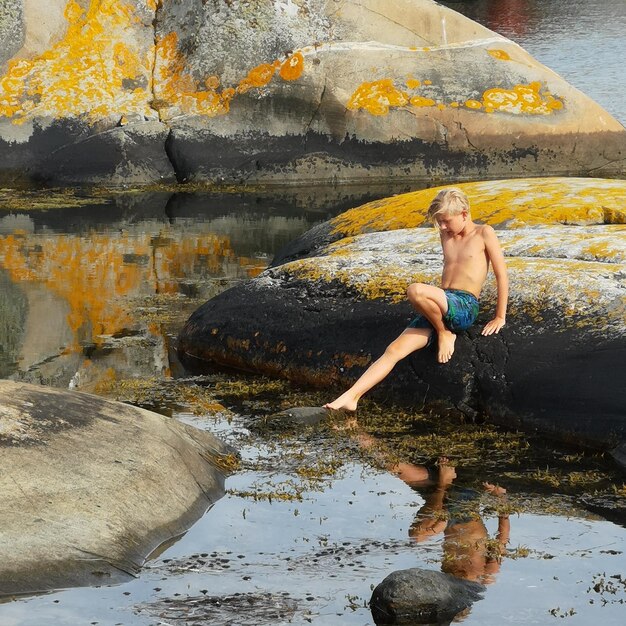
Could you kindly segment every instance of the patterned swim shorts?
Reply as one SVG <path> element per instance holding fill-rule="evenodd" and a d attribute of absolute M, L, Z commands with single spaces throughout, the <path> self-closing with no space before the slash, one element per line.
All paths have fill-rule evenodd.
<path fill-rule="evenodd" d="M 466 291 L 454 289 L 444 289 L 448 305 L 448 310 L 443 319 L 445 324 L 449 330 L 454 331 L 467 330 L 475 321 L 479 312 L 479 300 L 471 293 Z M 432 324 L 421 314 L 415 317 L 406 328 L 432 328 Z"/>

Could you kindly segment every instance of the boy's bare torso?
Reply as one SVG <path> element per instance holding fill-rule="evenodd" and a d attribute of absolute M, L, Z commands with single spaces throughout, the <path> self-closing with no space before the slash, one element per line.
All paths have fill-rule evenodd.
<path fill-rule="evenodd" d="M 486 248 L 483 233 L 485 226 L 472 223 L 473 229 L 469 231 L 454 235 L 449 232 L 441 232 L 441 241 L 443 252 L 444 262 L 441 285 L 443 289 L 459 289 L 472 293 L 478 298 L 487 276 L 489 265 L 489 259 Z"/>

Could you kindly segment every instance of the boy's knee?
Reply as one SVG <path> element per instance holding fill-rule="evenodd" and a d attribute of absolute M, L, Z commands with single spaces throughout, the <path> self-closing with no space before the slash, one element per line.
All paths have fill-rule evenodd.
<path fill-rule="evenodd" d="M 424 297 L 424 289 L 425 285 L 421 283 L 413 283 L 408 286 L 407 291 L 407 298 L 410 300 L 418 300 Z"/>
<path fill-rule="evenodd" d="M 400 348 L 395 342 L 390 343 L 385 350 L 384 355 L 387 359 L 398 361 L 402 356 Z"/>

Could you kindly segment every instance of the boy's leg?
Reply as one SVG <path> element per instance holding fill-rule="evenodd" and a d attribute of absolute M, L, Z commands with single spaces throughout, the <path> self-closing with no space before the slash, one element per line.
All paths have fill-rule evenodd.
<path fill-rule="evenodd" d="M 407 328 L 388 346 L 382 356 L 373 363 L 369 367 L 355 383 L 351 388 L 332 402 L 323 406 L 333 409 L 345 409 L 354 412 L 361 396 L 386 377 L 398 361 L 415 351 L 423 348 L 427 345 L 432 329 L 428 328 Z"/>
<path fill-rule="evenodd" d="M 416 310 L 420 313 L 431 323 L 437 334 L 438 340 L 438 363 L 447 363 L 450 359 L 454 351 L 456 335 L 447 328 L 443 322 L 443 318 L 448 311 L 448 303 L 444 290 L 434 286 L 421 283 L 412 283 L 407 290 L 407 296 L 410 302 Z"/>

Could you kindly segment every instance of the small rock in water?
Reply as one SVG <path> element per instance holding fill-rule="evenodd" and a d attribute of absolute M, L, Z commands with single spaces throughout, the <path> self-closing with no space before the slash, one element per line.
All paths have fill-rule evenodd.
<path fill-rule="evenodd" d="M 299 425 L 310 426 L 318 424 L 328 416 L 328 410 L 323 407 L 294 407 L 272 415 L 267 419 L 272 423 L 282 422 L 286 425 Z"/>
<path fill-rule="evenodd" d="M 485 587 L 478 583 L 466 581 L 445 573 L 417 568 L 394 571 L 388 576 L 374 589 L 370 602 L 370 608 L 376 625 L 393 624 L 448 624 L 456 615 L 482 597 Z"/>

